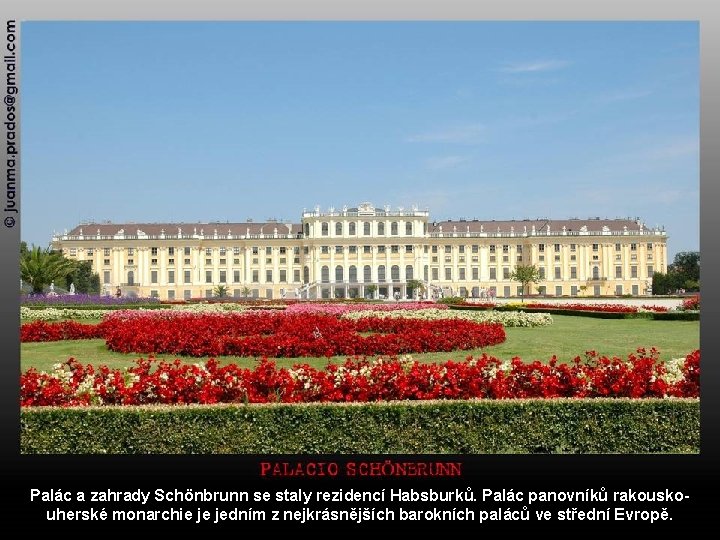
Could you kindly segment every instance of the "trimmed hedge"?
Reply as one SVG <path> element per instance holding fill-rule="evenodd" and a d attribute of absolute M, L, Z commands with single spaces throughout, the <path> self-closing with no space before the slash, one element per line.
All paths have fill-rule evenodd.
<path fill-rule="evenodd" d="M 354 405 L 313 404 L 305 405 L 253 405 L 71 408 L 28 408 L 21 411 L 21 453 L 197 454 L 313 454 L 336 453 L 388 454 L 581 453 L 698 453 L 700 442 L 700 408 L 698 399 L 596 399 L 587 400 L 522 400 L 382 403 Z"/>

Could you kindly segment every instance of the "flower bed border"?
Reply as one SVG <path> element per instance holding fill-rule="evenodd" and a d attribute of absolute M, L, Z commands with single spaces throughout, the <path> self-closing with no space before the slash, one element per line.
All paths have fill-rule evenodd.
<path fill-rule="evenodd" d="M 498 311 L 522 311 L 530 313 L 548 313 L 555 315 L 577 316 L 604 319 L 624 319 L 671 320 L 694 321 L 700 320 L 700 312 L 685 311 L 651 312 L 611 312 L 580 310 L 524 307 L 522 306 L 508 306 L 498 305 L 495 309 Z M 463 309 L 472 310 L 473 308 L 469 306 L 450 306 L 450 309 Z"/>

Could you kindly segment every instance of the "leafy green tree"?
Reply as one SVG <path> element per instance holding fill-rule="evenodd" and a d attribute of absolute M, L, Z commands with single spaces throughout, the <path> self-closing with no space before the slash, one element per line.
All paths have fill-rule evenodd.
<path fill-rule="evenodd" d="M 374 298 L 375 294 L 375 293 L 378 289 L 377 285 L 372 284 L 365 287 L 365 292 L 370 294 L 370 298 Z"/>
<path fill-rule="evenodd" d="M 655 272 L 652 277 L 652 293 L 655 295 L 665 295 L 670 293 L 671 289 L 670 281 L 670 277 L 668 274 L 657 272 Z"/>
<path fill-rule="evenodd" d="M 672 266 L 673 270 L 681 273 L 686 280 L 699 280 L 700 274 L 700 252 L 680 252 L 675 255 Z"/>
<path fill-rule="evenodd" d="M 534 265 L 517 265 L 510 276 L 510 279 L 516 281 L 520 282 L 522 286 L 521 291 L 521 301 L 524 301 L 524 292 L 526 287 L 531 283 L 539 283 L 541 279 L 539 269 Z"/>
<path fill-rule="evenodd" d="M 670 266 L 668 273 L 672 273 L 676 275 L 676 280 L 678 283 L 678 288 L 694 289 L 699 288 L 700 274 L 700 252 L 680 252 L 675 255 L 673 263 Z"/>
<path fill-rule="evenodd" d="M 657 272 L 653 273 L 652 284 L 652 288 L 653 294 L 658 295 L 671 294 L 681 288 L 690 291 L 699 290 L 700 286 L 700 256 L 699 252 L 681 252 L 676 255 L 672 264 L 668 266 L 668 270 L 665 274 Z"/>
<path fill-rule="evenodd" d="M 241 288 L 241 292 L 243 295 L 243 297 L 247 299 L 249 295 L 250 295 L 252 291 L 251 290 L 248 286 L 244 286 Z"/>
<path fill-rule="evenodd" d="M 65 277 L 66 287 L 68 290 L 73 283 L 75 287 L 75 291 L 79 293 L 96 294 L 100 294 L 100 279 L 98 274 L 92 271 L 92 265 L 91 261 L 72 261 L 74 266 L 71 272 Z"/>
<path fill-rule="evenodd" d="M 73 261 L 67 259 L 60 253 L 55 252 L 51 250 L 34 246 L 21 256 L 20 263 L 21 276 L 24 281 L 31 285 L 35 294 L 41 294 L 46 286 L 50 285 L 54 281 L 65 277 L 74 270 L 74 265 Z"/>

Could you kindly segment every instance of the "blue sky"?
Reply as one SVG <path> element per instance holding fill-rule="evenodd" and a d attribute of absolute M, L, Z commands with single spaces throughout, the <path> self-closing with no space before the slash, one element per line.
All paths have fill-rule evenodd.
<path fill-rule="evenodd" d="M 299 221 L 303 208 L 351 205 L 367 200 L 377 205 L 429 207 L 433 220 L 618 217 L 641 217 L 649 226 L 664 225 L 669 234 L 669 253 L 699 249 L 699 57 L 698 24 L 690 22 L 619 23 L 459 22 L 354 23 L 340 22 L 233 23 L 31 22 L 22 25 L 22 239 L 46 246 L 52 234 L 86 221 L 140 222 L 257 221 L 272 218 Z"/>

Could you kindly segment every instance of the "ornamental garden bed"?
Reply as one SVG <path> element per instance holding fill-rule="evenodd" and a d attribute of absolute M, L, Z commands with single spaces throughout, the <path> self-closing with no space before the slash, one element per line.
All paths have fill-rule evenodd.
<path fill-rule="evenodd" d="M 577 398 L 616 397 L 646 398 L 651 397 L 699 397 L 700 350 L 669 362 L 657 360 L 657 352 L 641 350 L 625 359 L 610 358 L 591 353 L 568 364 L 559 363 L 553 358 L 547 363 L 522 361 L 518 357 L 508 362 L 487 355 L 462 361 L 427 364 L 404 358 L 370 360 L 366 358 L 348 359 L 343 365 L 329 364 L 323 371 L 302 363 L 289 368 L 278 368 L 274 362 L 263 360 L 253 369 L 241 368 L 234 364 L 221 366 L 215 359 L 190 365 L 176 361 L 171 363 L 140 359 L 134 367 L 123 370 L 81 364 L 73 360 L 57 365 L 51 374 L 31 369 L 21 375 L 21 406 L 59 406 L 172 404 L 351 402 L 448 399 Z"/>
<path fill-rule="evenodd" d="M 99 324 L 33 322 L 21 326 L 23 365 L 35 365 L 28 352 L 47 350 L 46 364 L 64 362 L 45 372 L 31 367 L 21 375 L 21 446 L 24 453 L 264 453 L 391 452 L 406 453 L 699 452 L 699 351 L 685 354 L 699 345 L 697 322 L 680 321 L 665 326 L 662 334 L 652 331 L 643 320 L 592 320 L 582 317 L 563 317 L 555 323 L 545 307 L 541 313 L 454 310 L 425 304 L 290 304 L 284 312 L 261 311 L 227 312 L 225 304 L 198 304 L 182 307 L 193 312 L 130 310 L 107 312 Z M 577 350 L 627 351 L 627 343 L 660 345 L 664 355 L 649 347 L 625 358 L 594 352 L 571 361 Z M 122 366 L 108 367 L 66 359 L 77 352 L 85 358 L 109 357 Z M 137 360 L 133 353 L 185 355 L 182 360 Z M 269 360 L 253 360 L 263 356 L 288 356 L 281 367 Z M 315 356 L 295 366 L 300 355 Z M 227 354 L 218 361 L 206 357 Z"/>
<path fill-rule="evenodd" d="M 472 349 L 496 344 L 506 340 L 503 325 L 497 323 L 483 324 L 465 320 L 421 320 L 401 318 L 364 317 L 356 320 L 324 315 L 255 312 L 214 314 L 210 313 L 146 312 L 125 311 L 107 315 L 99 325 L 86 325 L 72 321 L 53 323 L 38 321 L 21 326 L 21 338 L 22 342 L 103 337 L 109 349 L 117 352 L 158 353 L 178 354 L 197 357 L 215 355 L 293 357 L 348 355 L 390 355 Z"/>

